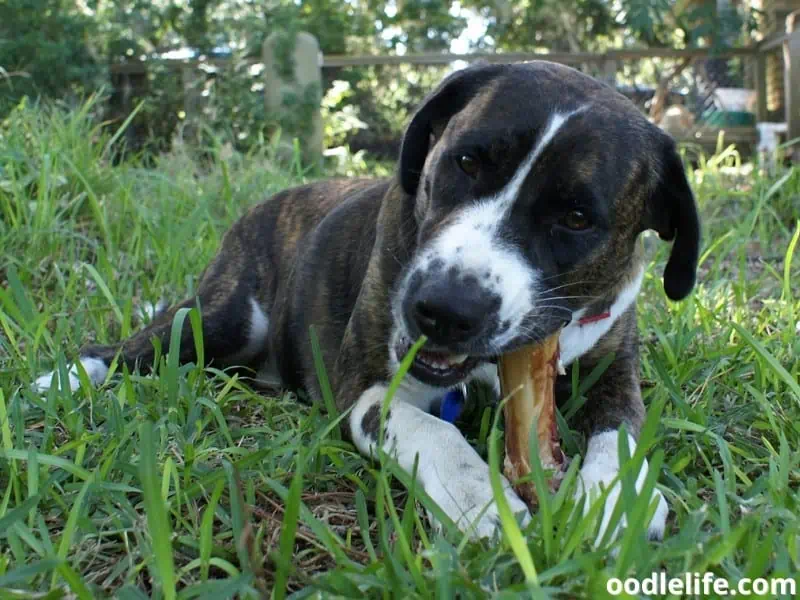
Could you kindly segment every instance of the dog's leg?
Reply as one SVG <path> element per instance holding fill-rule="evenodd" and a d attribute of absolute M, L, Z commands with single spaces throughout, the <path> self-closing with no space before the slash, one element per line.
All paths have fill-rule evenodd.
<path fill-rule="evenodd" d="M 171 330 L 174 317 L 179 309 L 200 306 L 205 359 L 206 363 L 213 362 L 222 366 L 250 366 L 255 359 L 265 359 L 269 324 L 268 311 L 254 289 L 241 275 L 249 266 L 245 264 L 246 254 L 231 248 L 233 242 L 229 241 L 208 269 L 201 282 L 196 299 L 188 299 L 157 315 L 149 325 L 123 342 L 107 345 L 90 345 L 83 347 L 78 358 L 93 385 L 98 385 L 106 378 L 111 361 L 119 354 L 122 361 L 131 369 L 137 368 L 147 370 L 153 367 L 155 351 L 152 340 L 159 340 L 163 355 L 169 351 Z M 179 362 L 184 363 L 196 360 L 195 344 L 190 319 L 185 317 L 181 334 Z M 34 385 L 38 391 L 45 391 L 58 381 L 55 372 L 38 377 Z M 69 371 L 69 387 L 74 390 L 79 386 L 77 368 L 74 364 Z"/>
<path fill-rule="evenodd" d="M 618 360 L 612 363 L 588 392 L 588 399 L 582 410 L 580 427 L 588 434 L 588 446 L 581 470 L 579 484 L 576 490 L 578 498 L 586 494 L 585 513 L 590 509 L 592 501 L 599 497 L 603 488 L 612 487 L 605 501 L 597 542 L 604 536 L 616 505 L 621 496 L 621 485 L 619 481 L 612 484 L 620 472 L 618 437 L 623 423 L 627 432 L 630 455 L 634 454 L 645 412 L 639 386 L 638 369 L 638 355 L 623 361 Z M 648 525 L 648 538 L 655 539 L 663 538 L 669 508 L 661 492 L 656 489 L 652 493 L 658 504 L 655 513 Z M 636 490 L 640 493 L 648 472 L 648 463 L 645 458 L 635 484 Z M 625 526 L 624 514 L 619 522 L 618 529 Z"/>
<path fill-rule="evenodd" d="M 401 386 L 391 403 L 386 416 L 383 440 L 383 450 L 392 456 L 404 471 L 411 474 L 418 456 L 417 478 L 424 490 L 462 530 L 477 537 L 490 537 L 497 531 L 499 524 L 497 507 L 494 501 L 489 476 L 489 467 L 461 434 L 456 427 L 425 412 Z M 364 455 L 373 455 L 379 440 L 380 413 L 387 389 L 385 385 L 374 385 L 364 392 L 355 404 L 349 421 L 352 440 Z M 513 491 L 507 480 L 502 477 L 506 498 L 514 514 L 522 514 L 525 521 L 530 518 L 526 506 Z"/>
<path fill-rule="evenodd" d="M 618 443 L 619 429 L 594 432 L 589 439 L 586 458 L 582 466 L 577 494 L 586 495 L 587 499 L 584 508 L 584 513 L 590 509 L 591 503 L 599 497 L 603 488 L 609 488 L 619 473 L 620 467 L 618 455 L 619 449 Z M 655 489 L 651 500 L 656 499 L 658 503 L 655 513 L 648 525 L 647 532 L 650 539 L 659 540 L 663 538 L 668 514 L 668 506 L 661 492 Z M 597 543 L 602 539 L 608 528 L 613 511 L 621 496 L 621 484 L 618 480 L 613 485 L 605 501 L 600 528 L 598 532 Z M 636 478 L 635 486 L 637 493 L 640 493 L 649 469 L 648 460 L 644 459 L 641 469 Z M 632 456 L 636 449 L 636 438 L 628 432 L 628 444 L 630 453 Z M 619 521 L 618 529 L 625 526 L 625 514 Z M 619 532 L 615 531 L 613 537 Z"/>
<path fill-rule="evenodd" d="M 253 296 L 231 297 L 220 303 L 212 303 L 207 310 L 203 310 L 204 294 L 199 296 L 202 315 L 204 352 L 207 363 L 214 362 L 223 366 L 235 364 L 248 365 L 252 359 L 263 354 L 269 325 L 267 314 Z M 103 382 L 113 359 L 118 353 L 123 362 L 132 370 L 137 367 L 143 370 L 152 369 L 155 351 L 153 339 L 159 340 L 163 355 L 170 351 L 170 336 L 174 317 L 179 309 L 197 307 L 197 301 L 187 300 L 158 315 L 146 328 L 120 343 L 107 345 L 89 345 L 82 348 L 79 359 L 92 384 L 97 385 Z M 184 320 L 181 334 L 179 362 L 184 363 L 196 360 L 195 342 L 189 317 Z M 56 382 L 55 373 L 48 373 L 37 378 L 35 385 L 38 391 L 45 391 Z M 74 391 L 79 385 L 77 368 L 74 364 L 69 371 L 69 385 Z"/>

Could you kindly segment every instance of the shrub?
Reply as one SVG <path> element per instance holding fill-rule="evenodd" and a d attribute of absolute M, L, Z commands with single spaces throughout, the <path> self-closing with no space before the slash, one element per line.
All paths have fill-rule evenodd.
<path fill-rule="evenodd" d="M 6 0 L 0 3 L 0 69 L 0 116 L 5 115 L 23 96 L 74 99 L 103 84 L 104 70 L 96 59 L 90 43 L 96 31 L 96 24 L 92 18 L 77 9 L 76 3 L 59 0 Z"/>

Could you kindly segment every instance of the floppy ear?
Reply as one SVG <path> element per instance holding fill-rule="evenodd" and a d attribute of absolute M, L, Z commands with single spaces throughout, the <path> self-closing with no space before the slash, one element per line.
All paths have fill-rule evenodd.
<path fill-rule="evenodd" d="M 661 133 L 664 139 L 662 143 L 661 171 L 658 184 L 651 194 L 645 207 L 644 228 L 656 230 L 662 240 L 674 242 L 664 273 L 664 286 L 667 296 L 672 300 L 681 300 L 690 293 L 695 283 L 700 243 L 700 228 L 699 217 L 694 197 L 686 177 L 685 169 L 675 147 L 675 141 Z"/>
<path fill-rule="evenodd" d="M 416 112 L 407 128 L 402 142 L 398 169 L 400 183 L 405 192 L 413 196 L 416 192 L 434 131 L 441 132 L 451 117 L 463 109 L 480 88 L 499 74 L 503 70 L 503 65 L 476 65 L 455 72 L 445 78 L 442 82 L 423 102 Z"/>

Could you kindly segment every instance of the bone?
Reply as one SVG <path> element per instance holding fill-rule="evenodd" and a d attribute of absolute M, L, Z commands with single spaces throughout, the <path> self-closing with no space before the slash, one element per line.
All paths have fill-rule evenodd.
<path fill-rule="evenodd" d="M 559 331 L 536 346 L 523 348 L 503 355 L 498 363 L 503 396 L 510 396 L 505 406 L 505 450 L 504 472 L 522 499 L 533 509 L 539 504 L 533 482 L 517 482 L 531 472 L 529 456 L 529 442 L 533 423 L 537 421 L 536 438 L 540 460 L 545 471 L 551 470 L 555 473 L 549 482 L 551 491 L 557 490 L 566 468 L 566 461 L 560 446 L 555 411 L 555 392 L 554 387 L 556 375 L 559 370 Z"/>

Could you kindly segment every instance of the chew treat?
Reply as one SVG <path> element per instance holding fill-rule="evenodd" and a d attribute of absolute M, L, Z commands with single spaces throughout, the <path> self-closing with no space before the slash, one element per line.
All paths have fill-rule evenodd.
<path fill-rule="evenodd" d="M 530 473 L 529 438 L 534 421 L 538 418 L 536 435 L 540 459 L 544 470 L 555 470 L 555 475 L 550 481 L 551 490 L 556 490 L 563 476 L 566 461 L 560 447 L 555 412 L 555 380 L 557 372 L 561 370 L 558 350 L 560 330 L 535 347 L 525 347 L 502 356 L 498 364 L 503 397 L 511 395 L 505 406 L 505 449 L 504 474 L 513 483 Z M 537 502 L 535 487 L 531 481 L 514 486 L 521 498 L 531 506 L 535 506 Z"/>

